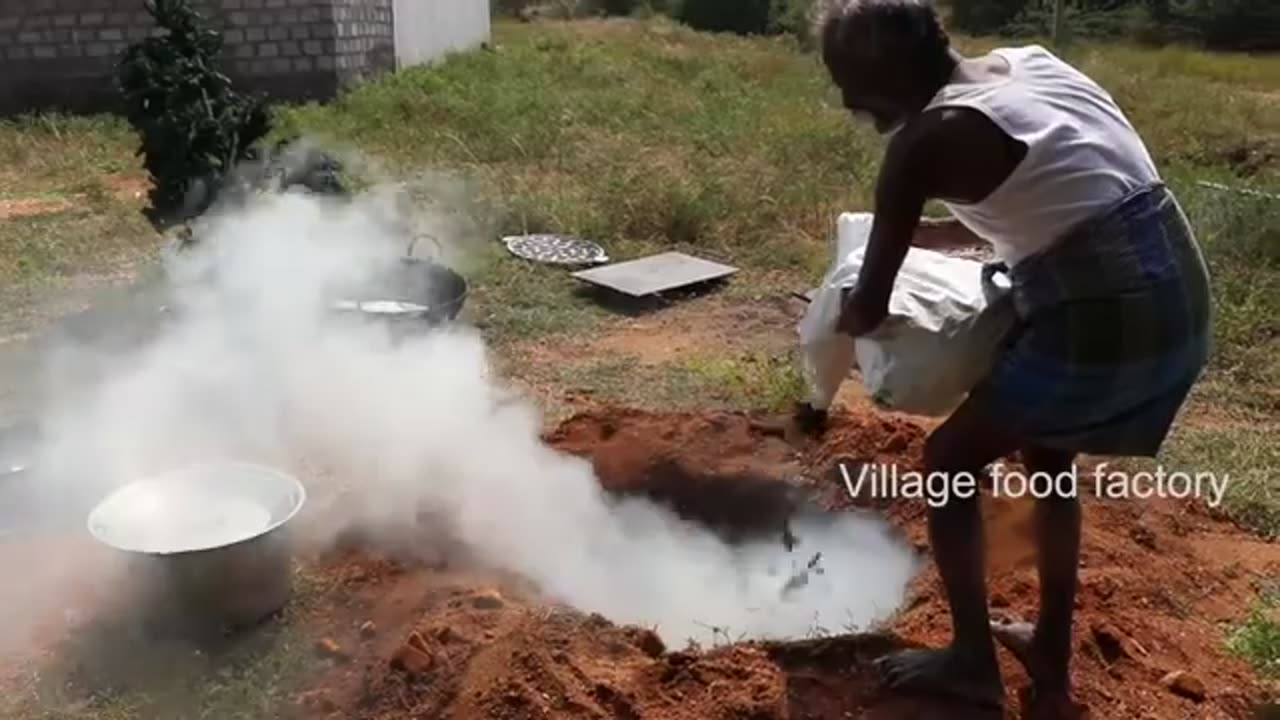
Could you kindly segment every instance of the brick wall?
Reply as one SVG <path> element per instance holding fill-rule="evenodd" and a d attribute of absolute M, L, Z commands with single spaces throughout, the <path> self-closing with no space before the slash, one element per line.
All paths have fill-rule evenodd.
<path fill-rule="evenodd" d="M 224 68 L 243 88 L 268 92 L 274 97 L 288 100 L 325 99 L 333 96 L 344 84 L 394 67 L 394 35 L 391 0 L 198 0 L 197 4 L 213 28 L 223 32 L 225 47 Z M 114 65 L 129 44 L 156 31 L 140 0 L 0 0 L 0 114 L 55 108 L 79 111 L 111 109 L 117 100 L 114 84 Z"/>
<path fill-rule="evenodd" d="M 336 51 L 339 82 L 346 84 L 395 67 L 395 57 L 392 0 L 332 0 L 334 23 L 336 31 Z"/>

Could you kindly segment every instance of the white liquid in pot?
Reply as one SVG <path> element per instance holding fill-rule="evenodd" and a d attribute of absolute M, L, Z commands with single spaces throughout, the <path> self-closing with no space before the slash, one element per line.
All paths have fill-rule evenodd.
<path fill-rule="evenodd" d="M 116 497 L 108 511 L 101 514 L 95 530 L 101 536 L 110 540 L 116 547 L 142 552 L 163 553 L 212 548 L 228 545 L 259 535 L 271 526 L 271 514 L 268 509 L 248 499 L 197 492 L 173 493 L 174 488 L 150 486 Z"/>

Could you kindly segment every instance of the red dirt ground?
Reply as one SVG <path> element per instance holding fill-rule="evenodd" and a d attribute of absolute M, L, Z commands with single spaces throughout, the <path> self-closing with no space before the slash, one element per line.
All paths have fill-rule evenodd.
<path fill-rule="evenodd" d="M 879 691 L 871 662 L 897 647 L 945 643 L 949 634 L 945 601 L 932 568 L 919 578 L 904 608 L 881 634 L 774 643 L 745 643 L 706 649 L 665 647 L 653 633 L 548 604 L 522 580 L 469 567 L 463 554 L 406 553 L 404 547 L 378 549 L 365 541 L 305 558 L 319 603 L 304 603 L 297 612 L 320 654 L 330 658 L 330 670 L 310 679 L 292 709 L 299 719 L 523 720 L 537 718 L 649 720 L 910 720 L 1000 717 L 950 702 L 896 696 Z M 1224 649 L 1225 630 L 1244 616 L 1261 580 L 1280 574 L 1280 551 L 1184 501 L 1108 502 L 1086 498 L 1074 669 L 1077 694 L 1097 718 L 1121 720 L 1247 720 L 1268 691 L 1247 666 Z M 924 503 L 850 498 L 836 463 L 895 463 L 905 470 L 916 468 L 926 430 L 909 420 L 858 409 L 837 415 L 824 439 L 791 444 L 766 433 L 755 416 L 727 413 L 653 413 L 617 408 L 596 410 L 571 418 L 545 437 L 553 447 L 591 458 L 603 485 L 615 492 L 645 494 L 734 537 L 782 532 L 786 508 L 809 501 L 834 511 L 869 505 L 879 508 L 918 548 L 925 549 Z M 986 503 L 992 604 L 997 610 L 1032 616 L 1037 604 L 1035 557 L 1030 542 L 1030 503 L 990 498 Z M 92 553 L 54 577 L 72 599 L 100 592 L 79 569 L 100 565 Z M 48 604 L 50 623 L 16 622 L 49 639 L 47 651 L 33 661 L 52 661 L 69 610 Z M 1015 661 L 1001 654 L 1009 696 L 1004 718 L 1018 717 L 1018 693 L 1027 680 Z M 2 557 L 10 578 L 35 578 L 39 556 L 19 548 Z M 1203 688 L 1203 697 L 1187 698 L 1165 687 L 1162 678 L 1181 671 Z M 15 669 L 18 658 L 0 657 L 0 677 Z M 31 648 L 30 636 L 0 638 Z M 22 596 L 24 583 L 11 583 L 6 588 Z"/>
<path fill-rule="evenodd" d="M 708 650 L 665 648 L 654 634 L 541 603 L 533 590 L 508 579 L 374 559 L 365 551 L 349 551 L 323 560 L 324 575 L 343 586 L 347 604 L 317 620 L 315 632 L 341 648 L 342 660 L 299 699 L 301 717 L 385 720 L 400 718 L 525 720 L 535 718 L 618 718 L 626 720 L 956 719 L 994 717 L 953 703 L 892 696 L 878 690 L 871 662 L 896 647 L 946 642 L 949 633 L 946 609 L 934 571 L 924 573 L 904 609 L 883 635 L 730 645 Z M 1266 691 L 1244 663 L 1224 651 L 1224 627 L 1244 616 L 1258 580 L 1280 572 L 1280 551 L 1182 502 L 1120 503 L 1086 499 L 1082 581 L 1077 607 L 1075 679 L 1078 699 L 1088 704 L 1095 719 L 1163 720 L 1252 718 Z M 833 468 L 835 462 L 896 462 L 908 469 L 916 465 L 925 430 L 905 420 L 864 413 L 838 415 L 825 439 L 794 446 L 763 434 L 750 416 L 734 414 L 648 413 L 614 408 L 574 417 L 546 436 L 553 446 L 592 458 L 604 485 L 616 491 L 646 493 L 733 535 L 773 531 L 780 517 L 771 507 L 807 494 L 832 511 L 854 506 Z M 1027 502 L 987 501 L 992 606 L 1000 610 L 1034 614 L 1037 588 Z M 900 501 L 879 506 L 914 542 L 924 546 L 924 507 L 919 501 Z M 1009 694 L 1005 718 L 1018 717 L 1017 693 L 1027 679 L 1010 657 L 1001 655 Z M 1204 698 L 1190 699 L 1165 688 L 1161 678 L 1183 671 L 1204 687 Z"/>

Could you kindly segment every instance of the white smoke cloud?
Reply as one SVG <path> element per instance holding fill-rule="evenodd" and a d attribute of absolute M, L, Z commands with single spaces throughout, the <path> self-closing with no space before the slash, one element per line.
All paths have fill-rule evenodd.
<path fill-rule="evenodd" d="M 47 493 L 79 507 L 132 480 L 209 459 L 271 464 L 296 473 L 315 498 L 344 484 L 360 502 L 360 520 L 412 544 L 419 516 L 434 518 L 478 560 L 535 581 L 550 598 L 621 622 L 655 626 L 666 641 L 711 640 L 709 625 L 736 637 L 799 636 L 818 628 L 836 631 L 866 626 L 896 609 L 917 566 L 910 548 L 890 536 L 884 523 L 864 516 L 801 520 L 792 528 L 804 544 L 788 555 L 778 541 L 735 547 L 645 501 L 606 499 L 586 461 L 559 453 L 540 442 L 541 416 L 533 404 L 510 400 L 509 391 L 493 373 L 482 336 L 465 325 L 413 337 L 396 337 L 381 325 L 342 320 L 327 308 L 331 289 L 390 268 L 405 250 L 403 226 L 385 195 L 373 194 L 340 204 L 300 195 L 267 196 L 211 221 L 199 245 L 168 258 L 173 303 L 162 330 L 138 347 L 105 355 L 92 347 L 61 347 L 46 366 L 50 382 L 40 465 Z M 784 600 L 779 592 L 789 576 L 820 550 L 824 572 Z M 442 223 L 432 229 L 455 253 L 465 248 L 454 226 Z"/>

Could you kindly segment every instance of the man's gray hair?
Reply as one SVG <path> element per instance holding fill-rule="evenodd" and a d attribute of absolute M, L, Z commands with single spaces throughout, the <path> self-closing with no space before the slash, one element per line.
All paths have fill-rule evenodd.
<path fill-rule="evenodd" d="M 847 56 L 851 54 L 876 61 L 928 61 L 946 54 L 950 45 L 931 0 L 818 0 L 814 7 L 813 22 L 813 36 L 825 54 Z"/>

